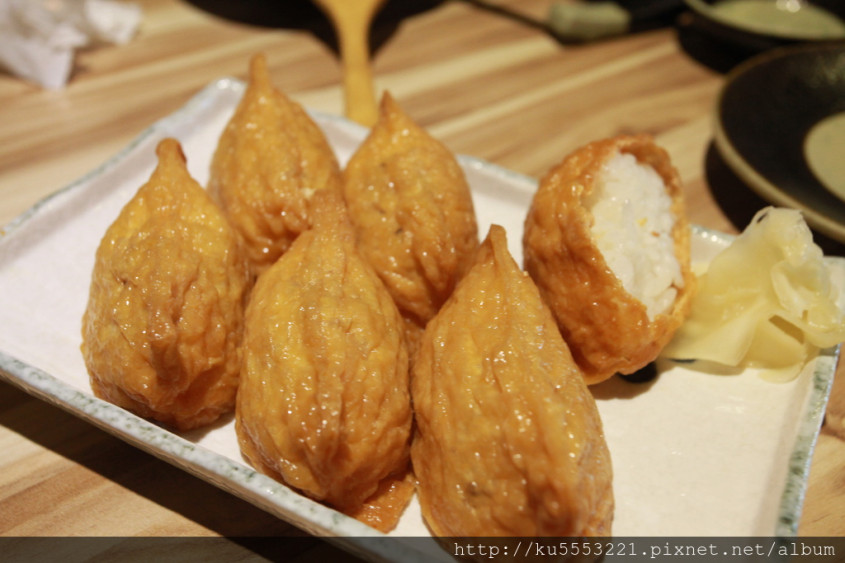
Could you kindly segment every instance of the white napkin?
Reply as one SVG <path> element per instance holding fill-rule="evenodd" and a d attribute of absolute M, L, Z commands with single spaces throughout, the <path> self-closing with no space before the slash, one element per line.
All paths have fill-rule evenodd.
<path fill-rule="evenodd" d="M 127 42 L 133 37 L 142 16 L 139 5 L 112 0 L 0 0 L 0 66 L 12 73 L 49 89 L 60 89 L 66 84 L 73 66 L 74 56 L 78 49 L 105 43 L 122 44 Z"/>

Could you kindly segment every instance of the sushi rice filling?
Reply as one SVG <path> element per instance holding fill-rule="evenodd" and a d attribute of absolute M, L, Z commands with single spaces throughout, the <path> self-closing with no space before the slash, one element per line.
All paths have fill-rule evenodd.
<path fill-rule="evenodd" d="M 680 265 L 675 254 L 672 232 L 675 219 L 671 210 L 672 200 L 660 175 L 650 166 L 639 163 L 632 154 L 618 153 L 604 164 L 586 204 L 593 217 L 592 237 L 608 266 L 627 292 L 645 305 L 649 321 L 672 307 L 679 288 L 684 287 Z"/>

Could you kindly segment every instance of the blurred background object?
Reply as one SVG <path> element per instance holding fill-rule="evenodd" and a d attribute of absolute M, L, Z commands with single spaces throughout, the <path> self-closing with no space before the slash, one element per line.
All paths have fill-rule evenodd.
<path fill-rule="evenodd" d="M 552 33 L 563 40 L 578 41 L 591 41 L 673 24 L 675 19 L 684 8 L 683 0 L 597 0 L 595 1 L 563 2 L 553 2 L 549 10 L 548 23 Z"/>
<path fill-rule="evenodd" d="M 352 2 L 345 0 L 315 0 L 332 22 L 338 39 L 343 67 L 345 116 L 366 126 L 372 126 L 377 120 L 378 112 L 370 59 L 369 36 L 373 18 L 385 0 L 359 0 Z"/>
<path fill-rule="evenodd" d="M 132 38 L 141 20 L 141 9 L 137 4 L 112 0 L 0 0 L 0 65 L 12 73 L 49 89 L 57 89 L 63 87 L 70 77 L 76 52 L 83 48 L 91 48 L 100 44 L 124 44 Z"/>
<path fill-rule="evenodd" d="M 758 51 L 800 42 L 831 41 L 845 39 L 845 3 L 840 0 L 684 0 L 692 12 L 697 25 L 720 39 L 747 50 Z"/>

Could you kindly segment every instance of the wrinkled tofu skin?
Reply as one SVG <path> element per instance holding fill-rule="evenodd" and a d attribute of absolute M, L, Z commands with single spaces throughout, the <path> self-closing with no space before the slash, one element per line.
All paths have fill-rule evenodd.
<path fill-rule="evenodd" d="M 242 452 L 254 467 L 310 496 L 352 516 L 373 510 L 363 506 L 387 479 L 401 481 L 408 466 L 412 416 L 408 384 L 408 357 L 400 314 L 381 281 L 355 248 L 354 235 L 341 199 L 326 192 L 315 197 L 321 201 L 314 228 L 302 234 L 276 263 L 258 278 L 246 313 L 243 370 L 236 411 L 236 430 Z M 390 529 L 398 518 L 397 499 L 391 498 L 392 522 L 370 517 L 367 521 Z M 403 510 L 414 489 L 405 487 Z"/>
<path fill-rule="evenodd" d="M 433 533 L 440 536 L 581 536 L 610 535 L 613 510 L 611 462 L 596 404 L 532 281 L 520 270 L 507 250 L 504 229 L 494 225 L 480 250 L 477 261 L 424 332 L 412 371 L 412 395 L 416 419 L 416 431 L 412 447 L 413 467 L 418 480 L 418 496 L 424 519 Z"/>
<path fill-rule="evenodd" d="M 695 286 L 695 279 L 690 266 L 690 237 L 678 174 L 665 150 L 657 146 L 649 136 L 639 135 L 618 137 L 593 142 L 573 152 L 541 179 L 525 220 L 523 240 L 524 264 L 553 313 L 565 339 L 588 384 L 600 383 L 617 373 L 631 374 L 655 359 L 687 316 Z M 591 233 L 592 217 L 584 203 L 593 189 L 603 163 L 619 152 L 633 154 L 640 163 L 650 165 L 663 180 L 672 202 L 674 248 L 684 281 L 669 309 L 650 320 L 645 305 L 627 292 L 608 266 Z"/>
<path fill-rule="evenodd" d="M 272 85 L 264 56 L 258 55 L 251 60 L 249 83 L 243 96 L 220 138 L 212 159 L 208 190 L 245 241 L 248 254 L 256 274 L 260 274 L 285 252 L 298 235 L 311 226 L 309 202 L 315 192 L 324 189 L 341 191 L 341 175 L 339 165 L 322 131 L 301 106 L 288 98 Z"/>
<path fill-rule="evenodd" d="M 478 230 L 470 189 L 463 172 L 453 154 L 406 115 L 387 92 L 381 100 L 379 120 L 344 169 L 344 194 L 362 253 L 381 277 L 408 323 L 410 337 L 435 315 L 469 265 L 478 246 Z"/>
<path fill-rule="evenodd" d="M 348 515 L 373 528 L 386 533 L 394 529 L 408 506 L 415 491 L 416 481 L 410 466 L 410 458 L 404 471 L 397 473 L 382 481 L 375 493 L 366 500 L 359 508 L 347 511 Z"/>
<path fill-rule="evenodd" d="M 248 265 L 234 231 L 200 185 L 190 177 L 179 142 L 169 138 L 158 145 L 158 165 L 148 182 L 142 186 L 108 229 L 96 253 L 88 304 L 83 317 L 82 351 L 95 395 L 140 415 L 166 423 L 182 430 L 205 425 L 233 409 L 239 374 L 243 313 L 250 285 Z"/>

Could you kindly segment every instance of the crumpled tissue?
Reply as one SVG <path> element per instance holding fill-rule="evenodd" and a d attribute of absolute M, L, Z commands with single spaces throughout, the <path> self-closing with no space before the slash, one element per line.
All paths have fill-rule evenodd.
<path fill-rule="evenodd" d="M 75 55 L 78 49 L 105 44 L 124 44 L 134 36 L 141 18 L 141 9 L 137 4 L 112 0 L 0 0 L 0 66 L 17 76 L 36 83 L 48 89 L 59 89 L 66 85 L 72 71 Z"/>

